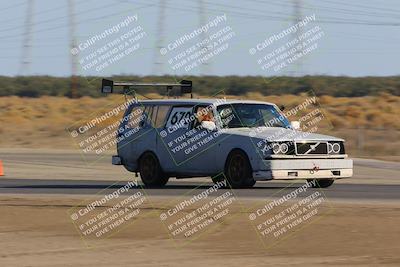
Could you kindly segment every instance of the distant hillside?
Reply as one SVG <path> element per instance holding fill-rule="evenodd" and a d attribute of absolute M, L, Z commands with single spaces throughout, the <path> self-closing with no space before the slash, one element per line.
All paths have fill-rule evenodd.
<path fill-rule="evenodd" d="M 328 95 L 338 97 L 356 97 L 370 95 L 377 95 L 384 93 L 400 96 L 400 76 L 384 77 L 363 77 L 359 78 L 347 77 L 317 76 L 291 77 L 276 77 L 268 78 L 257 76 L 249 76 L 245 77 L 233 76 L 205 76 L 185 77 L 163 76 L 147 76 L 143 77 L 135 76 L 117 76 L 119 77 L 112 77 L 116 80 L 124 80 L 144 82 L 173 82 L 178 81 L 184 78 L 193 80 L 195 93 L 203 95 L 211 95 L 222 90 L 227 94 L 234 95 L 242 95 L 247 93 L 258 92 L 265 95 L 300 94 L 300 93 L 312 90 L 318 95 Z M 71 97 L 71 77 L 32 76 L 16 77 L 10 77 L 0 76 L 0 96 L 7 96 L 14 95 L 28 97 L 38 97 L 43 95 Z M 99 90 L 101 81 L 100 77 L 78 77 L 76 81 L 78 89 L 78 96 L 84 96 L 101 97 Z M 157 92 L 163 94 L 165 89 L 156 90 L 152 89 L 145 91 L 142 89 L 138 89 L 139 92 Z"/>

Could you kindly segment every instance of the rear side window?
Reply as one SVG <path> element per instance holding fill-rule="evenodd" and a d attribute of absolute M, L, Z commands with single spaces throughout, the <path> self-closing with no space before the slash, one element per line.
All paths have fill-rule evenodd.
<path fill-rule="evenodd" d="M 144 116 L 144 107 L 142 106 L 136 106 L 135 108 L 134 106 L 129 116 L 129 119 L 127 125 L 130 128 L 139 128 L 140 126 L 140 122 L 143 120 Z"/>
<path fill-rule="evenodd" d="M 146 107 L 145 105 L 144 113 L 145 113 L 144 115 L 147 120 L 147 123 L 151 125 L 153 125 L 154 121 L 152 120 L 153 112 L 153 106 L 149 105 L 147 105 Z"/>
<path fill-rule="evenodd" d="M 158 110 L 158 106 L 153 106 L 152 109 L 151 118 L 150 122 L 151 120 L 151 124 L 154 128 L 155 127 L 156 121 L 157 112 Z"/>

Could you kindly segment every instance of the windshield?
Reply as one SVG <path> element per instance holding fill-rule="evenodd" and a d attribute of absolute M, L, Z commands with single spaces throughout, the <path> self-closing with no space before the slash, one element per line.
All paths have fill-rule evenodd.
<path fill-rule="evenodd" d="M 290 123 L 286 118 L 276 107 L 272 105 L 262 104 L 225 104 L 217 107 L 217 111 L 221 122 L 222 128 L 230 128 L 253 127 L 283 127 L 285 128 L 290 127 Z"/>

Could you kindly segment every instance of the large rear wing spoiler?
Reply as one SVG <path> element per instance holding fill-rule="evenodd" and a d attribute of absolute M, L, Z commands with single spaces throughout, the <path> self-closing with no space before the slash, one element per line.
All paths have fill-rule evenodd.
<path fill-rule="evenodd" d="M 183 80 L 178 83 L 139 83 L 135 82 L 115 81 L 115 82 L 111 80 L 106 79 L 102 79 L 102 83 L 101 92 L 104 93 L 114 93 L 114 87 L 120 86 L 123 87 L 123 93 L 125 94 L 129 91 L 135 87 L 165 87 L 167 91 L 167 95 L 174 87 L 179 87 L 180 89 L 180 93 L 183 94 L 192 94 L 192 81 L 187 80 Z"/>

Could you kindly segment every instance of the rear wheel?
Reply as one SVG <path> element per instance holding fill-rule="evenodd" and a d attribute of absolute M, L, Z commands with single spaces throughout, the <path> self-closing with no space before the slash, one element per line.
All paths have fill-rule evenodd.
<path fill-rule="evenodd" d="M 329 187 L 334 183 L 334 179 L 319 179 L 311 180 L 311 179 L 306 181 L 310 182 L 315 181 L 315 185 L 311 186 L 314 188 L 325 188 Z"/>
<path fill-rule="evenodd" d="M 169 177 L 165 175 L 162 170 L 158 160 L 156 156 L 153 153 L 149 152 L 145 152 L 147 153 L 143 154 L 139 161 L 139 169 L 142 182 L 148 187 L 160 187 L 165 185 L 168 181 Z"/>
<path fill-rule="evenodd" d="M 228 182 L 232 188 L 241 188 L 252 187 L 256 182 L 252 176 L 252 171 L 250 163 L 246 154 L 239 150 L 233 150 L 228 157 L 225 168 L 225 175 Z"/>

